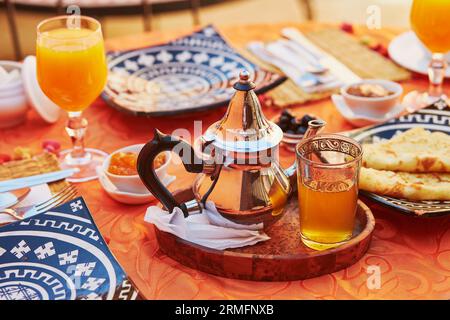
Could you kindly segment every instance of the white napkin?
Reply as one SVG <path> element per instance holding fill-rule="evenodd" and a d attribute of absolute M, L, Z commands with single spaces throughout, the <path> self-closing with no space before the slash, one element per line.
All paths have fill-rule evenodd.
<path fill-rule="evenodd" d="M 48 184 L 43 184 L 32 187 L 27 196 L 18 204 L 14 205 L 13 208 L 19 208 L 33 205 L 41 203 L 51 198 L 52 195 Z M 0 225 L 6 223 L 18 221 L 12 217 L 8 214 L 0 214 Z M 10 195 L 15 198 L 11 193 Z M 3 196 L 6 194 L 2 194 Z"/>
<path fill-rule="evenodd" d="M 148 208 L 143 221 L 154 224 L 159 230 L 173 234 L 185 240 L 207 247 L 214 249 L 221 250 L 246 246 L 270 239 L 262 230 L 264 224 L 244 225 L 237 224 L 226 219 L 220 215 L 212 201 L 207 201 L 206 207 L 201 214 L 195 214 L 185 218 L 181 209 L 175 208 L 171 214 L 156 206 L 152 206 Z"/>

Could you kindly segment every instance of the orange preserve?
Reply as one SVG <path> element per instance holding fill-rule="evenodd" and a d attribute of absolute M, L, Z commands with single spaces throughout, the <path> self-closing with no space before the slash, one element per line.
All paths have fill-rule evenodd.
<path fill-rule="evenodd" d="M 137 175 L 137 160 L 138 154 L 131 152 L 117 152 L 112 155 L 108 169 L 108 172 L 117 175 L 121 175 L 125 176 L 132 175 Z M 163 165 L 166 161 L 166 156 L 163 152 L 155 158 L 154 163 L 154 168 L 157 169 Z"/>
<path fill-rule="evenodd" d="M 48 31 L 42 33 L 37 42 L 37 73 L 40 86 L 46 95 L 56 104 L 61 108 L 67 111 L 75 112 L 82 111 L 90 105 L 102 91 L 106 81 L 107 75 L 107 68 L 103 42 L 101 32 L 82 28 L 76 28 L 72 29 L 64 28 L 61 28 Z"/>
<path fill-rule="evenodd" d="M 428 49 L 434 53 L 445 53 L 450 51 L 450 0 L 414 0 L 412 6 L 410 19 L 413 30 L 418 37 Z"/>

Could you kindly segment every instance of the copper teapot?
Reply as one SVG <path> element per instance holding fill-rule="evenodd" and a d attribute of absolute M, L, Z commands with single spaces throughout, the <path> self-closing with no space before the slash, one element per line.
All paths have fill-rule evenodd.
<path fill-rule="evenodd" d="M 285 170 L 279 164 L 278 151 L 283 134 L 279 126 L 265 118 L 254 90 L 255 84 L 249 80 L 249 73 L 243 70 L 234 86 L 236 91 L 230 102 L 225 116 L 219 121 L 211 125 L 198 142 L 197 153 L 189 143 L 177 137 L 166 135 L 155 129 L 155 137 L 142 148 L 137 161 L 137 169 L 141 179 L 152 194 L 171 212 L 175 207 L 179 207 L 185 215 L 201 212 L 207 199 L 213 201 L 220 214 L 231 221 L 243 224 L 263 223 L 267 227 L 281 217 L 288 198 L 296 184 L 296 164 Z M 198 174 L 192 188 L 196 199 L 183 203 L 178 203 L 173 196 L 157 177 L 152 162 L 158 154 L 168 150 L 179 154 L 185 168 L 189 172 Z M 324 124 L 321 120 L 311 123 L 305 136 L 315 135 Z"/>

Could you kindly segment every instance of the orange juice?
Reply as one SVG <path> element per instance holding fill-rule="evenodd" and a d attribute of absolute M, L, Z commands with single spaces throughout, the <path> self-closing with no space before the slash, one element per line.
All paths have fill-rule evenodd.
<path fill-rule="evenodd" d="M 311 248 L 319 250 L 333 247 L 342 242 L 351 238 L 354 225 L 358 193 L 356 185 L 350 180 L 332 183 L 316 181 L 298 181 L 299 191 L 300 229 L 304 243 Z"/>
<path fill-rule="evenodd" d="M 37 71 L 39 84 L 47 96 L 55 103 L 64 110 L 74 112 L 82 111 L 90 105 L 102 91 L 106 81 L 107 73 L 106 60 L 104 52 L 104 47 L 101 34 L 92 30 L 80 28 L 72 29 L 60 28 L 45 32 L 38 41 L 37 46 Z"/>
<path fill-rule="evenodd" d="M 434 53 L 445 53 L 450 51 L 450 0 L 414 0 L 411 11 L 411 21 L 412 27 L 417 36 L 430 51 Z"/>

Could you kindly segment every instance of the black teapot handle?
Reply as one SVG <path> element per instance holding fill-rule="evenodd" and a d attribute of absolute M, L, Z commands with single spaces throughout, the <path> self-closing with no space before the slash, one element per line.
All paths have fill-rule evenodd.
<path fill-rule="evenodd" d="M 161 152 L 168 151 L 174 151 L 178 153 L 186 170 L 192 173 L 201 173 L 203 170 L 203 160 L 196 155 L 191 145 L 187 142 L 179 138 L 170 135 L 164 134 L 157 129 L 155 130 L 153 139 L 146 144 L 144 146 L 140 152 L 137 161 L 137 171 L 142 181 L 149 191 L 171 212 L 176 207 L 180 208 L 183 212 L 184 216 L 188 217 L 188 211 L 186 205 L 183 203 L 178 203 L 168 189 L 160 181 L 155 171 L 154 164 L 154 160 Z"/>

